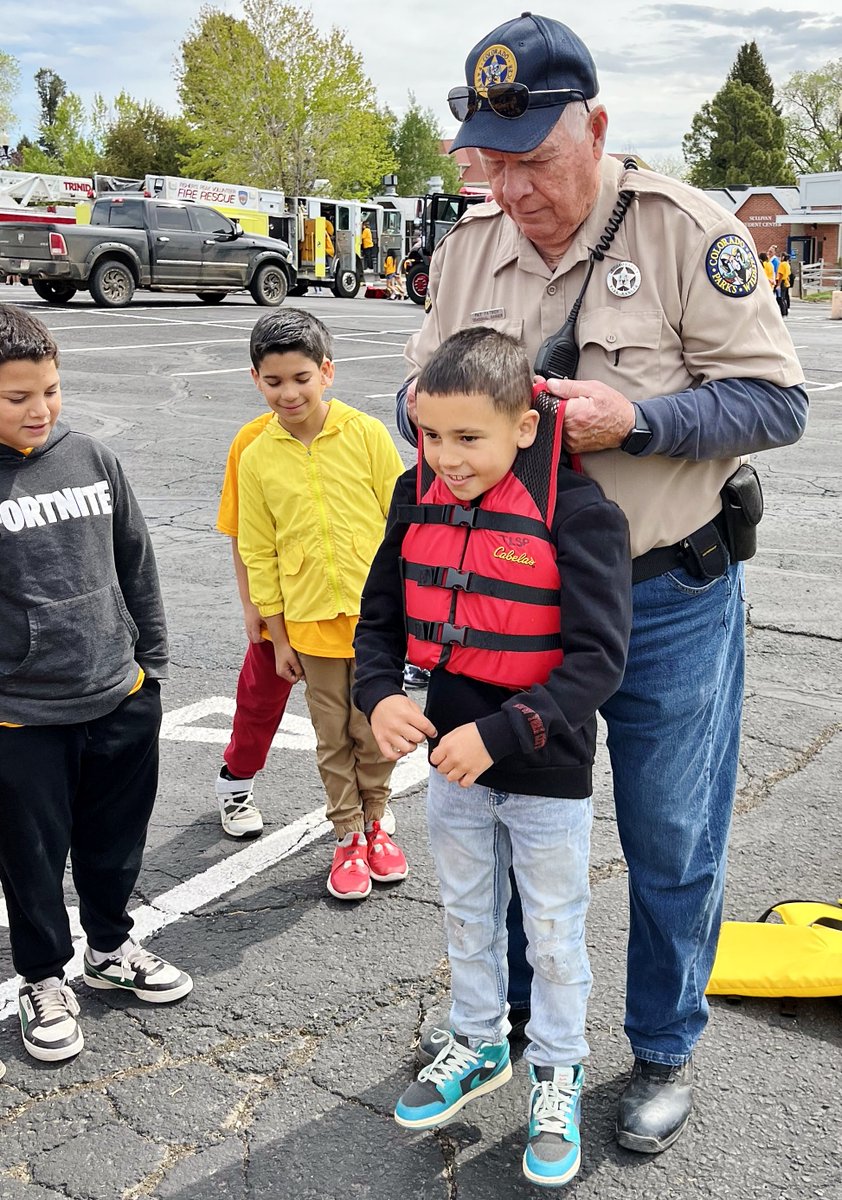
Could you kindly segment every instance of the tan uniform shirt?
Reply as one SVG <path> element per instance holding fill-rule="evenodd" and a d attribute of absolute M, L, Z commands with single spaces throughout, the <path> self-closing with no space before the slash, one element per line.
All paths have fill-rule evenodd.
<path fill-rule="evenodd" d="M 542 342 L 561 328 L 584 280 L 589 250 L 598 243 L 623 187 L 638 193 L 602 262 L 596 264 L 576 325 L 580 354 L 577 378 L 601 380 L 644 408 L 646 400 L 726 378 L 758 378 L 785 388 L 803 383 L 803 374 L 772 294 L 762 277 L 750 295 L 728 295 L 713 285 L 705 267 L 713 243 L 723 235 L 737 234 L 754 247 L 746 227 L 696 189 L 647 171 L 625 171 L 615 159 L 602 159 L 602 184 L 597 203 L 554 271 L 495 203 L 473 206 L 439 244 L 432 260 L 429 285 L 431 305 L 421 330 L 409 340 L 405 353 L 414 376 L 441 342 L 459 329 L 479 324 L 495 327 L 522 339 L 532 362 Z M 633 555 L 676 542 L 710 520 L 721 509 L 719 490 L 741 460 L 694 461 L 657 455 L 636 457 L 614 449 L 582 455 L 583 467 L 625 511 L 631 530 Z M 640 268 L 640 288 L 630 296 L 619 297 L 608 290 L 607 274 L 625 260 Z"/>

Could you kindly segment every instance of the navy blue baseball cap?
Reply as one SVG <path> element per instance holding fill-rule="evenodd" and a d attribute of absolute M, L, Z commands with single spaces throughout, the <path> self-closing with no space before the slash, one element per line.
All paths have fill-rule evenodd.
<path fill-rule="evenodd" d="M 495 28 L 472 49 L 465 63 L 467 88 L 452 89 L 449 101 L 455 116 L 463 109 L 468 113 L 450 147 L 451 152 L 463 147 L 472 147 L 515 153 L 527 153 L 542 143 L 557 122 L 566 104 L 576 100 L 595 98 L 598 92 L 597 69 L 588 49 L 576 34 L 561 22 L 528 13 Z M 490 107 L 487 90 L 493 87 L 496 112 Z M 523 116 L 498 115 L 499 111 L 515 114 L 522 107 Z M 501 86 L 506 84 L 515 85 L 509 96 Z"/>

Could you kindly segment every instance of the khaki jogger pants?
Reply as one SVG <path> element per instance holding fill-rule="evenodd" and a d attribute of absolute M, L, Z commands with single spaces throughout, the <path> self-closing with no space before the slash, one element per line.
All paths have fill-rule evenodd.
<path fill-rule="evenodd" d="M 363 831 L 366 821 L 380 821 L 390 796 L 390 781 L 394 765 L 382 757 L 366 717 L 352 703 L 351 692 L 354 676 L 354 660 L 319 657 L 298 652 L 298 656 L 305 676 L 305 697 L 317 738 L 317 764 L 327 796 L 326 816 L 332 822 L 338 840 L 353 831 Z"/>

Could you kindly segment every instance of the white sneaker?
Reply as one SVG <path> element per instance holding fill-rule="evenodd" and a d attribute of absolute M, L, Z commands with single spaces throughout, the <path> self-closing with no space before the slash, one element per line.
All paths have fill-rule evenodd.
<path fill-rule="evenodd" d="M 131 992 L 140 999 L 150 1003 L 169 1003 L 182 998 L 193 989 L 193 980 L 189 975 L 136 943 L 129 938 L 124 944 L 103 960 L 93 963 L 91 956 L 91 949 L 87 948 L 84 957 L 83 979 L 88 986 L 99 989 L 118 989 Z"/>
<path fill-rule="evenodd" d="M 214 784 L 219 805 L 223 830 L 230 836 L 251 838 L 259 836 L 263 830 L 263 822 L 261 814 L 255 805 L 253 796 L 254 778 L 230 780 L 224 777 L 221 771 Z"/>
<path fill-rule="evenodd" d="M 391 837 L 396 833 L 396 821 L 394 812 L 390 804 L 387 802 L 383 815 L 379 821 L 380 829 Z"/>
<path fill-rule="evenodd" d="M 83 1034 L 75 1018 L 81 1010 L 73 992 L 63 979 L 51 977 L 35 983 L 24 982 L 19 989 L 19 1013 L 23 1043 L 29 1054 L 41 1061 L 59 1061 L 75 1056 L 84 1046 Z"/>

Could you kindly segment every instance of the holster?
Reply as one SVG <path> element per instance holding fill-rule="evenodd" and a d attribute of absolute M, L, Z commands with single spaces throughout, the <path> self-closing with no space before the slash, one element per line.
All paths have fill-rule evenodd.
<path fill-rule="evenodd" d="M 725 536 L 730 557 L 732 562 L 744 561 L 753 557 L 757 548 L 757 527 L 763 515 L 764 503 L 760 480 L 754 467 L 747 463 L 741 465 L 725 483 L 720 493 L 725 527 Z"/>

